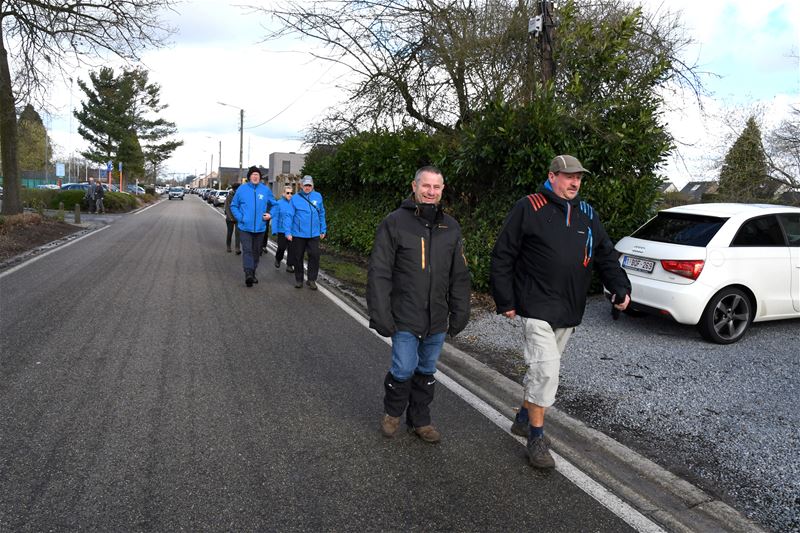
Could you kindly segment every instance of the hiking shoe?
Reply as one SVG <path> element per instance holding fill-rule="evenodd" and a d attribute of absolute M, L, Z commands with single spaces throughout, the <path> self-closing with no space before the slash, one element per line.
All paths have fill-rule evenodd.
<path fill-rule="evenodd" d="M 318 288 L 315 281 L 311 280 L 307 281 L 307 284 L 311 290 L 317 290 Z"/>
<path fill-rule="evenodd" d="M 280 266 L 281 262 L 277 260 L 276 260 L 274 264 L 275 266 L 275 268 L 280 268 Z"/>
<path fill-rule="evenodd" d="M 252 287 L 253 285 L 253 279 L 254 279 L 251 275 L 247 275 L 245 281 L 247 287 Z"/>
<path fill-rule="evenodd" d="M 253 278 L 253 282 L 254 284 L 258 284 L 259 282 L 256 276 L 255 275 L 254 273 L 252 277 Z"/>
<path fill-rule="evenodd" d="M 240 249 L 239 251 L 238 248 L 235 253 L 236 255 L 240 255 L 242 253 Z"/>
<path fill-rule="evenodd" d="M 532 467 L 543 469 L 551 469 L 555 467 L 555 462 L 549 450 L 549 440 L 542 436 L 528 441 L 527 448 L 529 463 Z"/>
<path fill-rule="evenodd" d="M 301 281 L 299 281 L 294 284 L 294 287 L 298 289 L 302 288 L 303 284 Z"/>
<path fill-rule="evenodd" d="M 421 439 L 426 442 L 431 443 L 438 443 L 441 439 L 441 435 L 439 431 L 435 427 L 431 425 L 428 425 L 416 428 L 413 428 L 413 432 Z"/>
<path fill-rule="evenodd" d="M 511 427 L 511 433 L 515 435 L 523 437 L 527 437 L 529 433 L 529 429 L 530 425 L 528 421 L 519 421 L 515 419 Z"/>
<path fill-rule="evenodd" d="M 400 417 L 394 417 L 387 414 L 384 414 L 381 420 L 380 426 L 381 432 L 385 437 L 389 438 L 393 437 L 398 429 L 400 422 Z"/>
<path fill-rule="evenodd" d="M 287 266 L 286 271 L 288 273 L 294 273 L 295 271 L 294 267 L 292 266 Z"/>
<path fill-rule="evenodd" d="M 229 247 L 227 247 L 226 251 L 228 252 L 226 253 L 231 253 L 232 251 L 233 250 Z"/>

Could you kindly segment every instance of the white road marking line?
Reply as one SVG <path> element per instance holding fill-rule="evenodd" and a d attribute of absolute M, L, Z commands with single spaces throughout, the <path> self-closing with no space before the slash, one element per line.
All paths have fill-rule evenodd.
<path fill-rule="evenodd" d="M 103 227 L 93 231 L 66 243 L 58 246 L 48 251 L 24 261 L 24 262 L 1 273 L 0 274 L 0 279 L 22 268 L 31 264 L 48 255 L 75 243 L 83 239 L 96 234 L 108 228 L 110 226 L 103 226 Z"/>
<path fill-rule="evenodd" d="M 556 464 L 556 470 L 566 478 L 637 531 L 641 533 L 667 533 L 661 527 L 619 498 L 558 454 L 552 451 Z M 524 446 L 526 442 L 525 438 L 510 434 L 511 421 L 488 404 L 445 374 L 441 370 L 437 370 L 436 376 L 438 381 L 514 438 Z M 336 305 L 376 336 L 390 346 L 392 339 L 380 336 L 375 330 L 369 329 L 369 321 L 324 287 L 319 286 L 319 291 L 327 297 Z"/>

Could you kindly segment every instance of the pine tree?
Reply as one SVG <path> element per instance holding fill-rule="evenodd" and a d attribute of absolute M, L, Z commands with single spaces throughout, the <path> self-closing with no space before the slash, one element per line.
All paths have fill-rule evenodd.
<path fill-rule="evenodd" d="M 152 169 L 168 157 L 184 142 L 169 138 L 176 133 L 175 124 L 155 116 L 167 107 L 160 103 L 160 86 L 149 82 L 147 72 L 141 69 L 127 70 L 115 77 L 113 69 L 105 67 L 98 72 L 90 74 L 91 88 L 81 80 L 78 84 L 88 98 L 74 114 L 80 123 L 78 131 L 90 144 L 90 148 L 81 155 L 100 164 L 110 160 L 123 162 L 123 175 L 127 178 L 145 178 L 145 161 Z M 155 181 L 156 171 L 146 176 Z"/>
<path fill-rule="evenodd" d="M 720 200 L 732 202 L 754 202 L 770 200 L 775 190 L 775 184 L 769 176 L 767 160 L 762 141 L 760 129 L 754 117 L 750 116 L 745 127 L 726 155 L 720 172 L 718 196 Z"/>
<path fill-rule="evenodd" d="M 29 103 L 23 110 L 18 120 L 18 164 L 20 170 L 33 170 L 37 171 L 44 170 L 46 166 L 50 164 L 49 158 L 51 154 L 48 147 L 51 146 L 46 129 L 40 116 Z"/>

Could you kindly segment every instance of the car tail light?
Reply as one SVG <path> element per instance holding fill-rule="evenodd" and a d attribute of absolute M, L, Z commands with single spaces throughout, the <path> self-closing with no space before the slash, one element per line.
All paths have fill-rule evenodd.
<path fill-rule="evenodd" d="M 704 260 L 661 260 L 662 268 L 666 271 L 694 280 L 696 280 L 702 271 L 704 266 Z"/>

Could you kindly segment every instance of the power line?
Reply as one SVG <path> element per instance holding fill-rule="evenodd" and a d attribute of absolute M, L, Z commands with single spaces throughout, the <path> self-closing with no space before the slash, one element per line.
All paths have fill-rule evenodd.
<path fill-rule="evenodd" d="M 248 126 L 244 129 L 254 129 L 264 125 L 268 123 L 276 118 L 282 114 L 290 108 L 296 103 L 321 81 L 336 64 L 337 63 L 333 63 L 316 81 L 311 84 L 294 100 L 286 106 L 280 111 L 276 114 L 263 122 L 256 125 Z"/>

